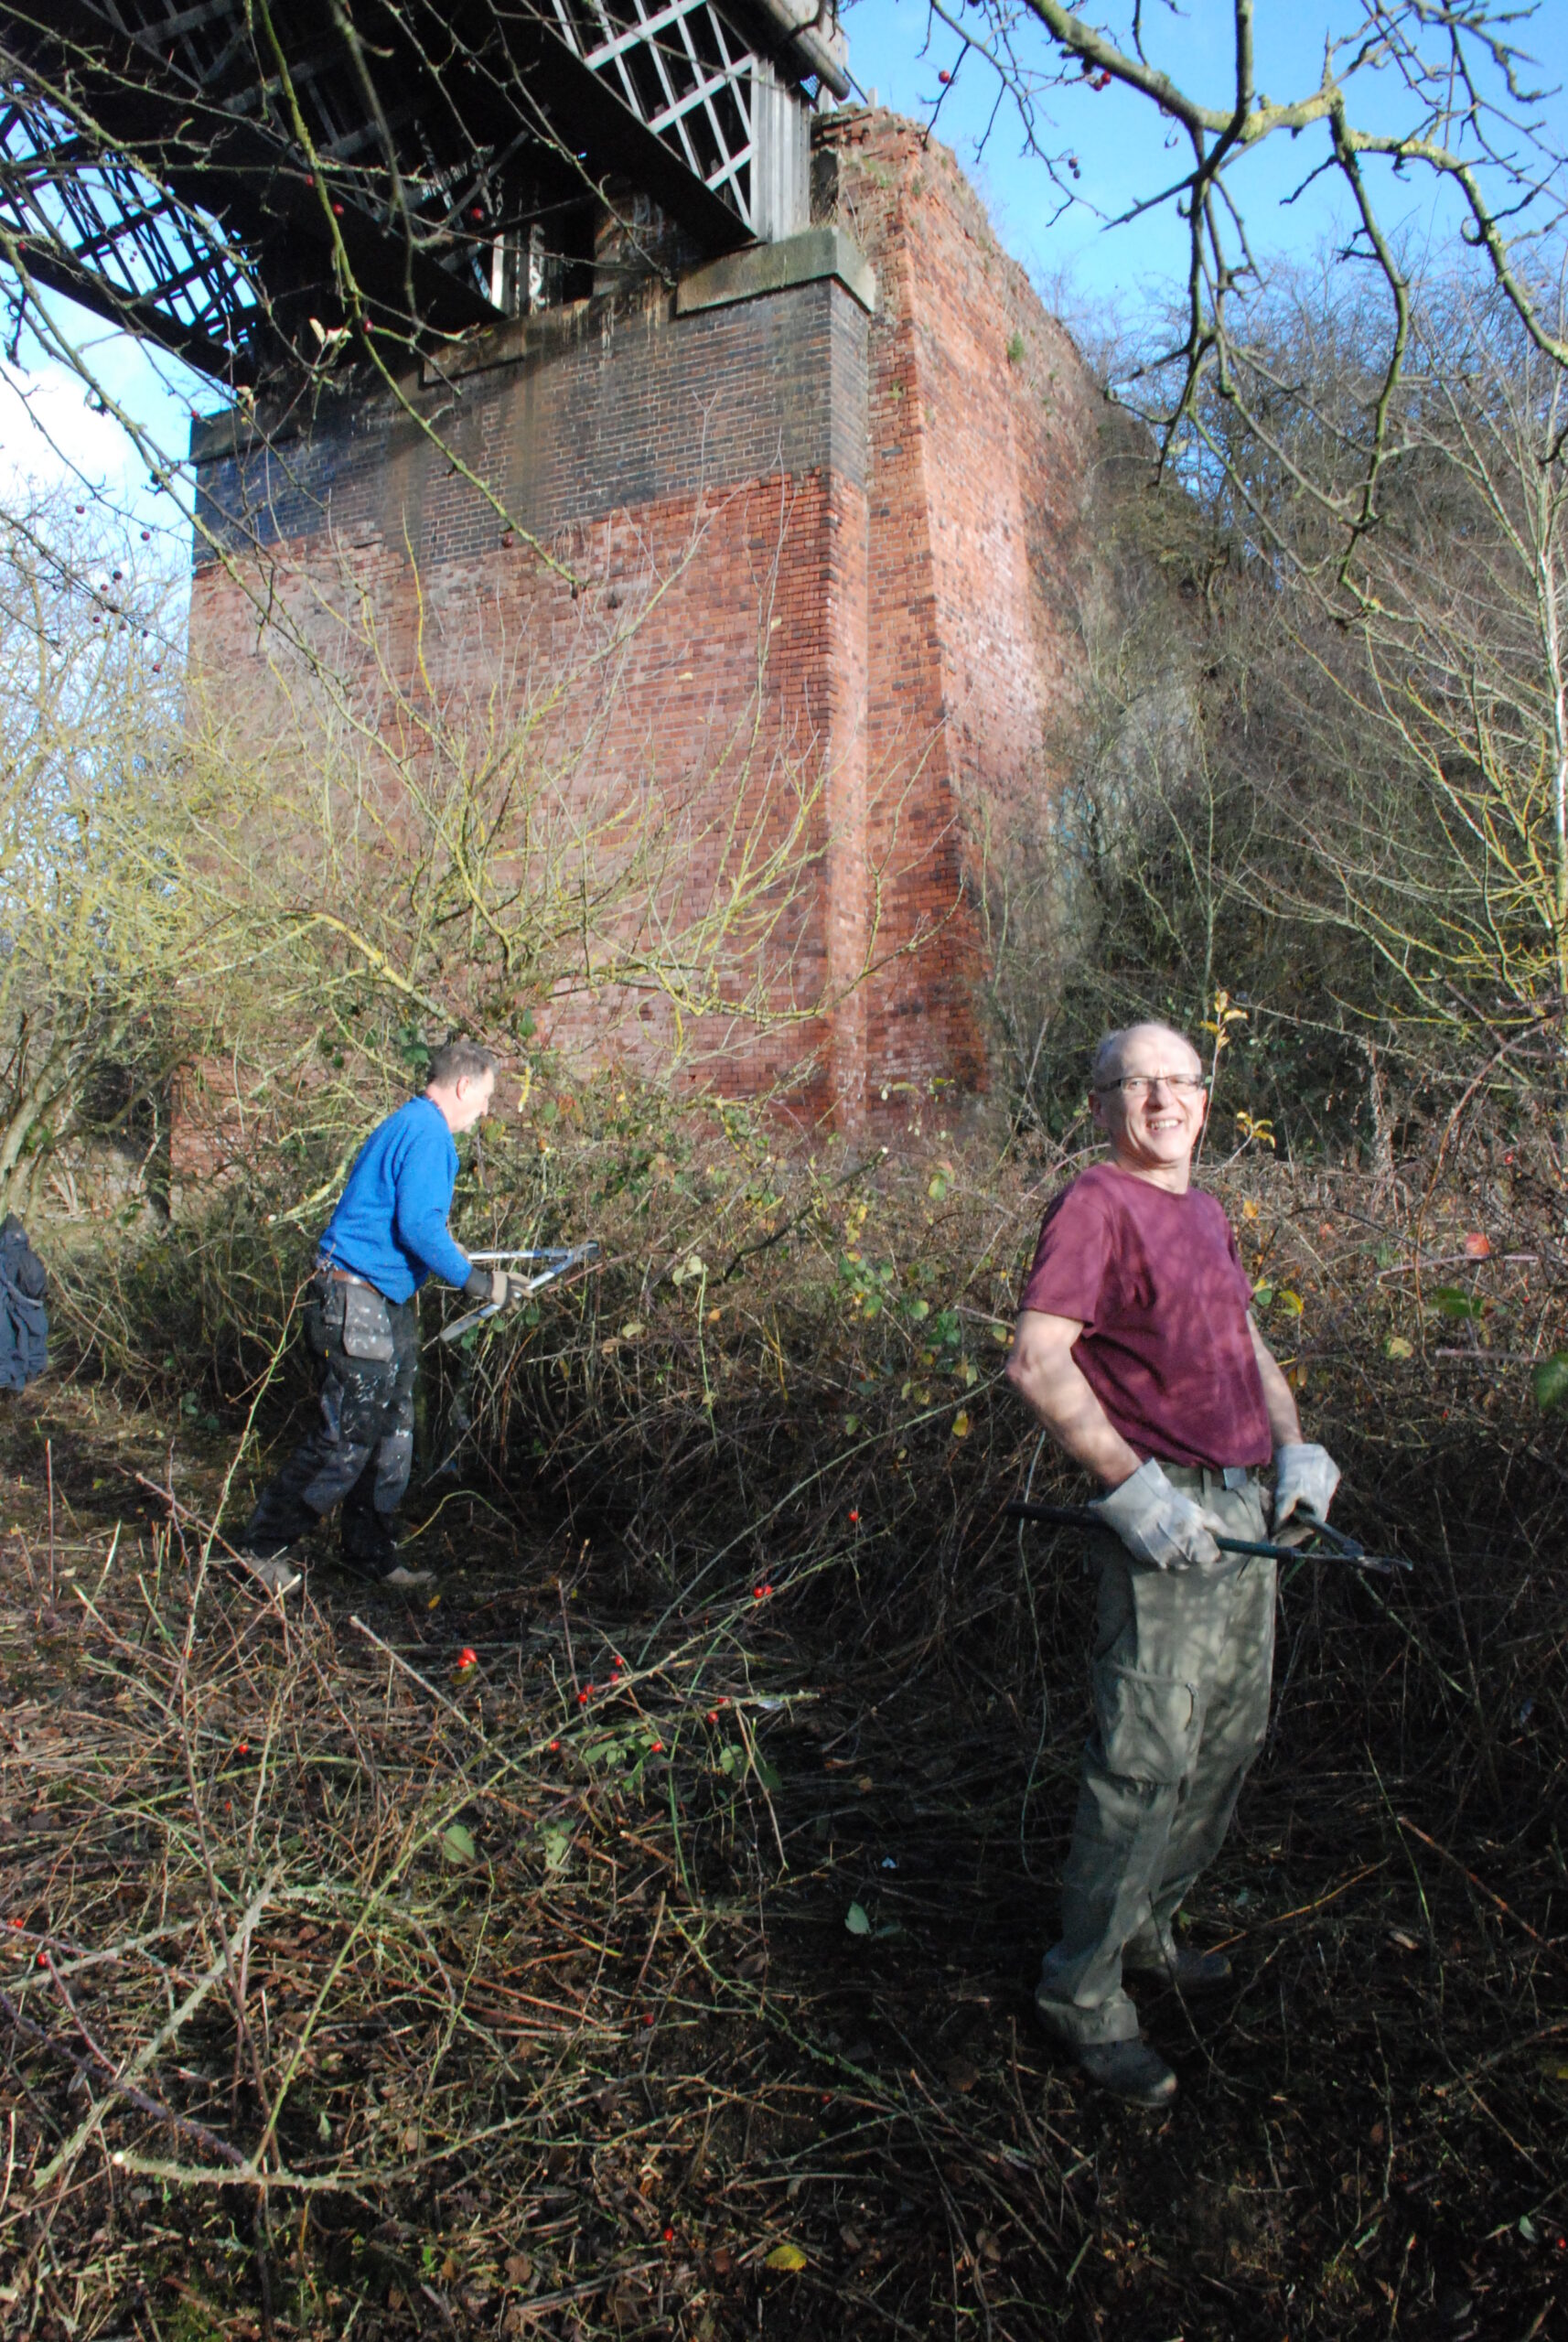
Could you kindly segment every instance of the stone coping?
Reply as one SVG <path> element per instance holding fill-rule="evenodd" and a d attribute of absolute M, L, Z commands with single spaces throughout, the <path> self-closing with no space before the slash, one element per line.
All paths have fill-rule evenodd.
<path fill-rule="evenodd" d="M 868 260 L 849 232 L 838 225 L 813 228 L 779 242 L 753 246 L 709 263 L 679 280 L 674 299 L 677 316 L 762 297 L 803 284 L 824 279 L 836 279 L 869 314 L 875 315 L 877 301 L 875 277 Z"/>

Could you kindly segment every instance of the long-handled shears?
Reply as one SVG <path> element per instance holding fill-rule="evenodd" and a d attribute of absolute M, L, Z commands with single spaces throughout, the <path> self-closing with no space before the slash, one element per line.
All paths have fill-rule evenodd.
<path fill-rule="evenodd" d="M 1222 1552 L 1281 1561 L 1332 1561 L 1371 1573 L 1388 1574 L 1412 1570 L 1413 1564 L 1402 1555 L 1369 1555 L 1357 1542 L 1325 1522 L 1312 1520 L 1310 1537 L 1298 1545 L 1235 1539 L 1215 1532 L 1215 1542 Z M 1016 1499 L 1006 1505 L 1007 1517 L 1054 1525 L 1106 1531 L 1109 1525 L 1089 1506 L 1040 1505 Z"/>
<path fill-rule="evenodd" d="M 483 1266 L 497 1266 L 514 1262 L 538 1264 L 538 1273 L 521 1281 L 527 1297 L 577 1270 L 597 1264 L 601 1249 L 597 1241 L 589 1241 L 575 1247 L 481 1252 L 468 1255 L 474 1264 Z M 440 1330 L 439 1338 L 446 1343 L 453 1343 L 479 1323 L 498 1314 L 502 1305 L 491 1301 L 471 1309 Z"/>

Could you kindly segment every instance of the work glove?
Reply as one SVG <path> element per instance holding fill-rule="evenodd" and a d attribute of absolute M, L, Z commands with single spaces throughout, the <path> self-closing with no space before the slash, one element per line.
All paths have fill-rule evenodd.
<path fill-rule="evenodd" d="M 1313 1523 L 1326 1520 L 1341 1473 L 1323 1446 L 1311 1443 L 1286 1443 L 1275 1448 L 1276 1480 L 1273 1506 L 1273 1533 L 1275 1542 L 1290 1545 L 1301 1544 L 1310 1536 Z M 1290 1534 L 1284 1533 L 1287 1522 L 1293 1524 Z"/>
<path fill-rule="evenodd" d="M 1171 1485 L 1156 1459 L 1149 1459 L 1118 1487 L 1089 1507 L 1120 1539 L 1134 1558 L 1162 1571 L 1215 1567 L 1221 1556 L 1211 1530 L 1219 1525 L 1198 1504 Z"/>
<path fill-rule="evenodd" d="M 463 1288 L 465 1297 L 477 1303 L 505 1310 L 527 1297 L 527 1285 L 523 1280 L 509 1275 L 504 1270 L 473 1265 Z"/>

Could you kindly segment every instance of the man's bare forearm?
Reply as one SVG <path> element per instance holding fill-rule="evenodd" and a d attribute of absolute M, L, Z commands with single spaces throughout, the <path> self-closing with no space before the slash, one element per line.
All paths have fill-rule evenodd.
<path fill-rule="evenodd" d="M 1270 1429 L 1275 1447 L 1302 1442 L 1303 1434 L 1294 1397 L 1282 1370 L 1251 1316 L 1248 1316 L 1248 1327 L 1260 1375 Z"/>
<path fill-rule="evenodd" d="M 1139 1468 L 1141 1458 L 1112 1425 L 1097 1396 L 1072 1357 L 1072 1345 L 1083 1328 L 1073 1322 L 1026 1310 L 1019 1316 L 1006 1377 L 1057 1443 L 1108 1488 L 1117 1487 Z"/>

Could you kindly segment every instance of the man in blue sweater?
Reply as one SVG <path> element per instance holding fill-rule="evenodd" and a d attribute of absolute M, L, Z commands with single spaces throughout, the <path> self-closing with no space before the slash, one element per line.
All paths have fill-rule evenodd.
<path fill-rule="evenodd" d="M 288 1549 L 341 1504 L 342 1556 L 349 1568 L 396 1590 L 428 1585 L 434 1574 L 398 1563 L 394 1520 L 411 1470 L 418 1358 L 417 1289 L 432 1273 L 477 1301 L 509 1305 L 526 1293 L 521 1282 L 472 1264 L 453 1241 L 447 1223 L 458 1163 L 455 1139 L 489 1112 L 498 1066 L 490 1052 L 463 1039 L 443 1045 L 432 1057 L 426 1090 L 381 1123 L 360 1149 L 323 1237 L 306 1316 L 307 1338 L 322 1366 L 319 1423 L 264 1489 L 245 1530 L 241 1558 L 269 1593 L 285 1595 L 302 1583 Z"/>

